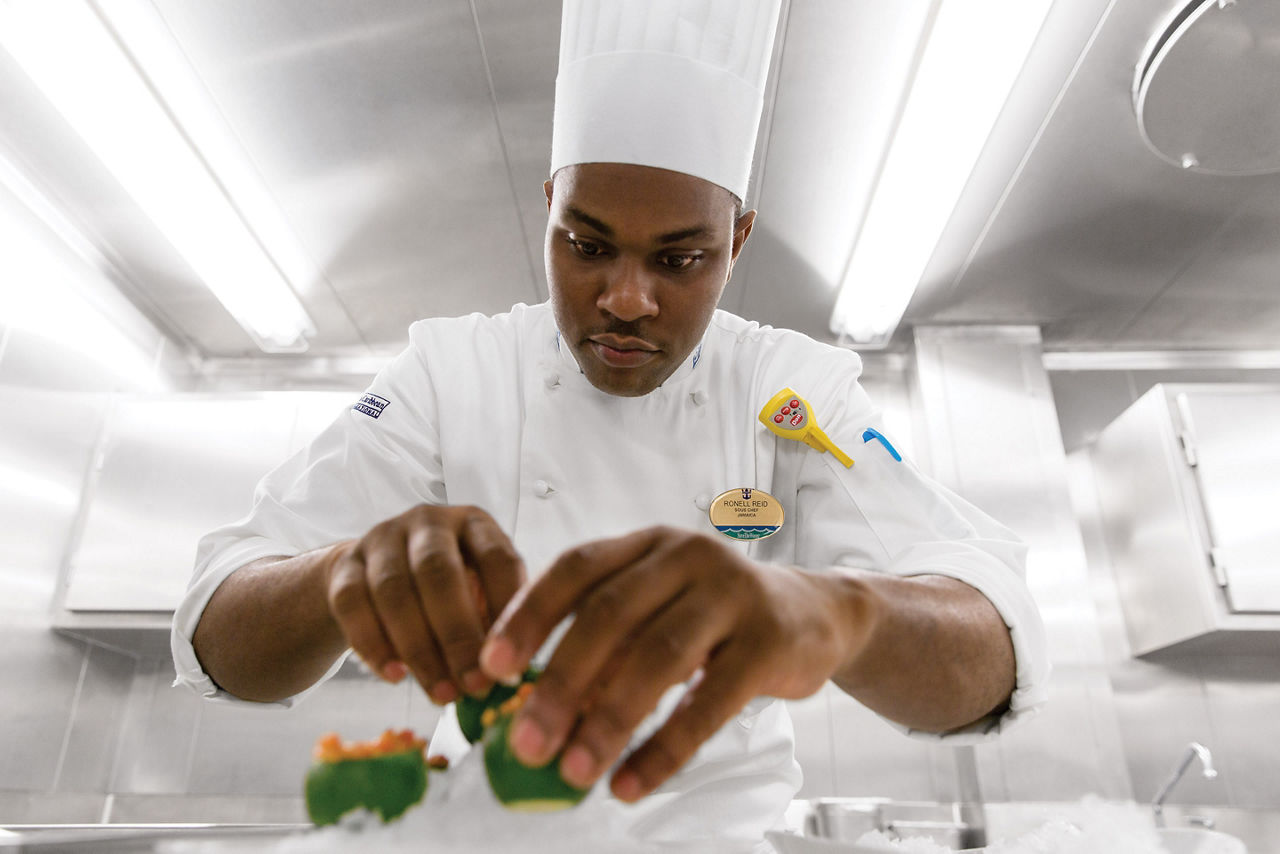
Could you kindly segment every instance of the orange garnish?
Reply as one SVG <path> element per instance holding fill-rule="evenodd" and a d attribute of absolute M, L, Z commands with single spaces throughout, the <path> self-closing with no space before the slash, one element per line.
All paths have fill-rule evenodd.
<path fill-rule="evenodd" d="M 427 740 L 415 735 L 411 729 L 396 731 L 388 729 L 375 741 L 343 742 L 336 732 L 326 733 L 318 739 L 313 750 L 313 759 L 323 762 L 335 762 L 354 759 L 364 759 L 410 751 L 425 752 Z"/>

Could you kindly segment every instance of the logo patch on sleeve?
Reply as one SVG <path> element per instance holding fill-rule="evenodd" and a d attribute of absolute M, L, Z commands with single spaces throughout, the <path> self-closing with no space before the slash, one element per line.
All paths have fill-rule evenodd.
<path fill-rule="evenodd" d="M 353 405 L 352 409 L 369 416 L 375 419 L 379 418 L 383 411 L 388 406 L 390 401 L 377 395 L 366 393 Z"/>

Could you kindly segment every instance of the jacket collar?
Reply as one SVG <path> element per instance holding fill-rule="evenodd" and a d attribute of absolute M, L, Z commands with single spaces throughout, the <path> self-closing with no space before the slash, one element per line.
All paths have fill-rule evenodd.
<path fill-rule="evenodd" d="M 695 371 L 705 354 L 706 336 L 704 332 L 704 337 L 685 360 L 656 391 L 660 392 L 682 386 Z M 557 329 L 554 339 L 554 347 L 556 351 L 553 362 L 564 373 L 581 376 L 583 381 L 587 382 L 573 351 L 563 340 L 561 333 Z"/>

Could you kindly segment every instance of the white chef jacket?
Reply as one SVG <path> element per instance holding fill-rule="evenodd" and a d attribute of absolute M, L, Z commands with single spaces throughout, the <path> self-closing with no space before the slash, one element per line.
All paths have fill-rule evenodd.
<path fill-rule="evenodd" d="M 556 330 L 549 303 L 491 316 L 428 319 L 412 324 L 409 347 L 375 378 L 365 395 L 304 449 L 261 480 L 249 516 L 201 539 L 192 586 L 175 615 L 172 645 L 179 681 L 212 699 L 231 699 L 202 671 L 190 643 L 196 624 L 213 591 L 234 570 L 260 557 L 298 553 L 356 536 L 419 503 L 479 506 L 510 534 L 531 575 L 540 574 L 561 551 L 581 542 L 663 523 L 716 535 L 706 512 L 712 498 L 729 489 L 752 486 L 778 498 L 787 516 L 781 531 L 769 538 L 734 545 L 755 560 L 825 570 L 856 566 L 904 576 L 930 574 L 954 577 L 984 592 L 1009 626 L 1017 662 L 1017 682 L 1008 711 L 953 733 L 908 733 L 958 744 L 984 739 L 1034 711 L 1044 700 L 1049 666 L 1042 622 L 1023 579 L 1025 548 L 1007 529 L 925 477 L 908 461 L 896 461 L 879 441 L 864 443 L 863 431 L 884 426 L 858 381 L 862 363 L 855 353 L 717 311 L 696 351 L 659 389 L 640 397 L 611 396 L 591 386 Z M 777 819 L 801 783 L 785 704 L 758 697 L 702 747 L 684 769 L 635 808 L 631 834 L 646 840 L 729 836 L 758 839 Z M 829 454 L 774 435 L 756 420 L 766 401 L 787 386 L 809 400 L 816 422 L 856 463 L 847 469 Z M 447 713 L 432 751 L 455 752 L 465 745 Z M 651 731 L 679 697 L 673 688 L 641 736 Z"/>

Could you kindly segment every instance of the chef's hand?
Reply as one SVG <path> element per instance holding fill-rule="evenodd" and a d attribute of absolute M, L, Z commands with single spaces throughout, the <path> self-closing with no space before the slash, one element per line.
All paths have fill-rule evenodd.
<path fill-rule="evenodd" d="M 410 671 L 437 704 L 458 698 L 460 691 L 481 695 L 493 685 L 478 667 L 478 654 L 493 617 L 501 612 L 525 580 L 524 567 L 508 537 L 487 513 L 475 507 L 420 505 L 371 529 L 364 537 L 340 545 L 324 576 L 330 612 L 355 652 L 376 674 L 397 683 Z"/>
<path fill-rule="evenodd" d="M 660 527 L 581 545 L 560 556 L 543 576 L 519 592 L 496 622 L 480 658 L 488 674 L 506 680 L 520 674 L 555 626 L 571 612 L 577 615 L 511 728 L 512 751 L 528 765 L 544 765 L 564 747 L 559 769 L 567 782 L 582 787 L 590 785 L 621 756 L 639 722 L 655 708 L 666 688 L 702 673 L 667 722 L 626 760 L 611 780 L 612 793 L 624 801 L 637 801 L 677 771 L 707 739 L 757 695 L 796 699 L 814 694 L 862 642 L 861 618 L 832 593 L 831 580 L 792 569 L 755 563 L 725 543 L 704 535 Z"/>

